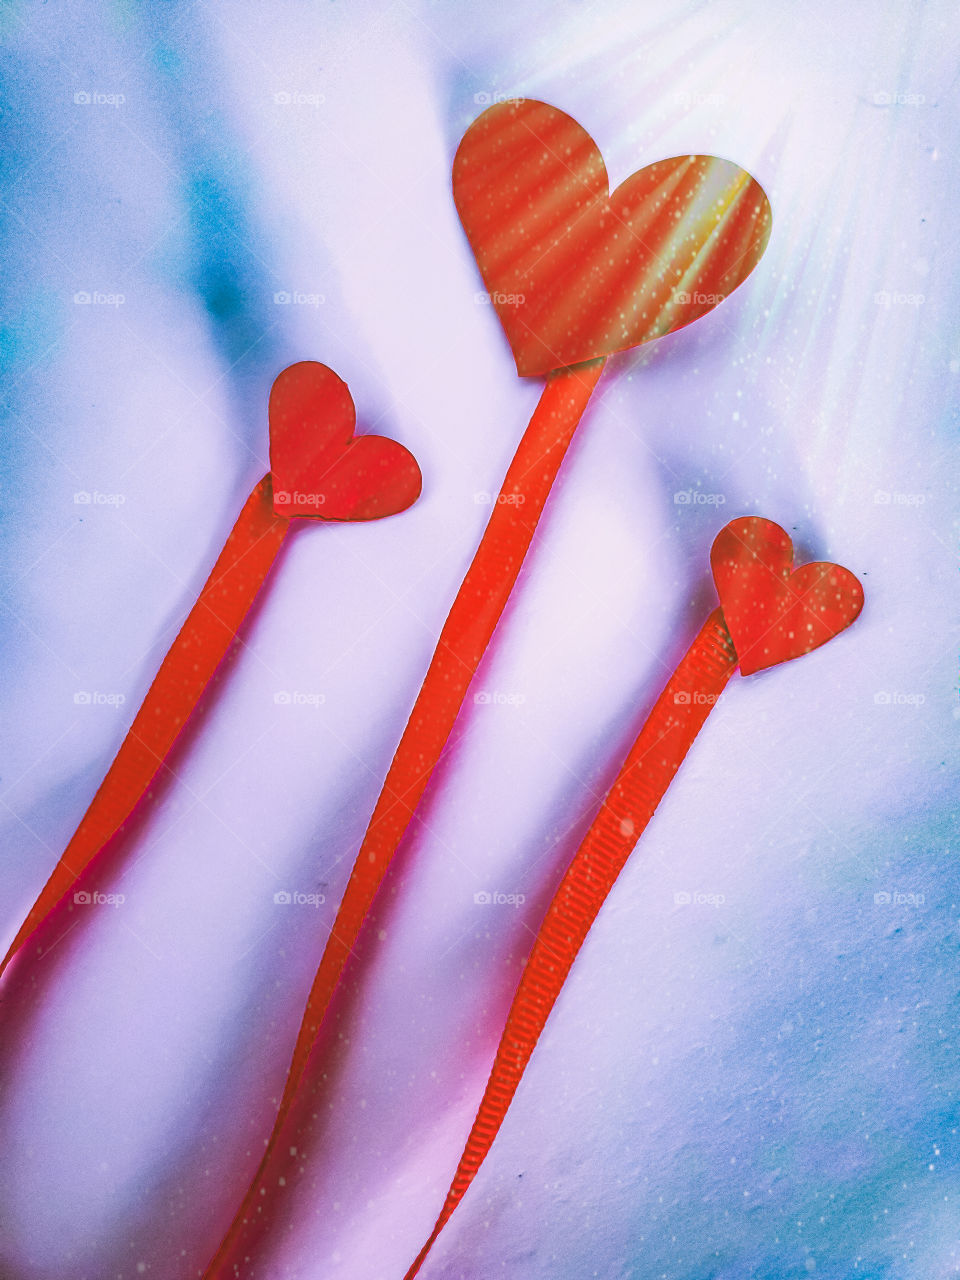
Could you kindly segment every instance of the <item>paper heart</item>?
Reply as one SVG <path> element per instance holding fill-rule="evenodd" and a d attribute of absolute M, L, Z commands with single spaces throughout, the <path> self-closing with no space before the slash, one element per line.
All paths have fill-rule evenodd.
<path fill-rule="evenodd" d="M 792 571 L 793 549 L 789 535 L 777 524 L 759 517 L 745 517 L 730 522 L 716 538 L 711 551 L 711 565 L 726 625 L 734 642 L 741 674 L 747 675 L 810 652 L 840 633 L 858 617 L 863 605 L 863 590 L 857 578 L 847 569 L 829 562 L 813 562 Z"/>
<path fill-rule="evenodd" d="M 490 106 L 466 132 L 456 154 L 453 171 L 454 200 L 492 303 L 499 315 L 521 376 L 535 375 L 623 350 L 685 326 L 711 310 L 747 277 L 762 255 L 770 231 L 770 205 L 761 187 L 748 173 L 731 162 L 711 156 L 683 156 L 658 161 L 634 173 L 610 195 L 605 165 L 593 138 L 569 116 L 540 101 L 519 99 Z"/>
<path fill-rule="evenodd" d="M 287 367 L 275 380 L 269 398 L 270 458 L 274 506 L 279 515 L 308 516 L 331 520 L 371 520 L 399 512 L 410 506 L 421 493 L 422 477 L 415 457 L 398 442 L 377 435 L 355 436 L 356 412 L 348 387 L 332 370 L 319 362 L 305 361 Z"/>

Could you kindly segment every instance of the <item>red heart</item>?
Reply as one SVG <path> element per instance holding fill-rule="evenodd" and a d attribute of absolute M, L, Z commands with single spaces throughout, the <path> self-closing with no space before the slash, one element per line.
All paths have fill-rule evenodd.
<path fill-rule="evenodd" d="M 604 160 L 592 138 L 570 116 L 540 101 L 519 99 L 496 104 L 483 113 L 465 133 L 454 160 L 453 191 L 458 212 L 522 376 L 539 374 L 625 349 L 683 327 L 709 311 L 744 280 L 762 256 L 770 232 L 770 206 L 762 188 L 744 169 L 718 157 L 690 155 L 657 161 L 629 177 L 610 195 Z"/>
<path fill-rule="evenodd" d="M 711 565 L 724 617 L 736 649 L 741 674 L 747 675 L 812 651 L 851 625 L 863 608 L 863 590 L 857 578 L 847 569 L 829 562 L 808 563 L 791 572 L 793 553 L 791 538 L 779 525 L 759 517 L 743 517 L 728 524 L 718 535 L 711 550 Z"/>
<path fill-rule="evenodd" d="M 280 515 L 318 517 L 329 520 L 371 520 L 399 512 L 410 506 L 421 493 L 422 477 L 415 457 L 398 442 L 379 436 L 355 436 L 356 411 L 348 387 L 331 369 L 317 362 L 305 361 L 287 367 L 275 380 L 269 398 L 270 457 L 274 507 Z"/>

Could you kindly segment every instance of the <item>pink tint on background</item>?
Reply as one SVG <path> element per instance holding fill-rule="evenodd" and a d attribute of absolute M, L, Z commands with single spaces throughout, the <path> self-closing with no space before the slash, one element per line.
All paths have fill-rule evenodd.
<path fill-rule="evenodd" d="M 126 901 L 70 913 L 70 931 L 40 966 L 22 965 L 4 995 L 0 1272 L 14 1280 L 195 1277 L 262 1148 L 302 1007 L 350 863 L 444 617 L 540 386 L 519 381 L 452 207 L 449 165 L 463 129 L 498 93 L 555 101 L 596 137 L 614 184 L 651 159 L 688 152 L 724 155 L 757 175 L 775 211 L 768 254 L 737 295 L 693 328 L 611 362 L 442 772 L 363 938 L 302 1109 L 316 1132 L 292 1160 L 271 1250 L 250 1263 L 249 1277 L 399 1279 L 432 1225 L 478 1100 L 532 927 L 641 717 L 705 613 L 712 536 L 732 516 L 759 511 L 786 527 L 804 558 L 839 560 L 863 579 L 868 607 L 849 634 L 789 667 L 732 683 L 599 918 L 488 1161 L 422 1274 L 572 1280 L 585 1276 L 946 1278 L 957 1260 L 956 1051 L 956 642 L 946 602 L 956 574 L 955 273 L 949 101 L 958 44 L 946 5 L 887 7 L 881 21 L 820 3 L 645 7 L 601 2 L 590 7 L 520 3 L 501 16 L 460 5 L 351 10 L 204 4 L 77 15 L 25 3 L 6 14 L 9 138 L 5 271 L 4 642 L 0 896 L 10 937 L 73 829 L 252 483 L 266 470 L 265 396 L 280 367 L 319 358 L 349 382 L 362 425 L 402 441 L 422 463 L 425 494 L 412 512 L 376 526 L 302 529 L 291 542 L 227 674 L 173 763 L 176 773 L 126 835 L 129 869 L 86 886 Z M 525 898 L 518 906 L 475 902 L 485 892 Z M 274 903 L 279 892 L 325 902 Z"/>

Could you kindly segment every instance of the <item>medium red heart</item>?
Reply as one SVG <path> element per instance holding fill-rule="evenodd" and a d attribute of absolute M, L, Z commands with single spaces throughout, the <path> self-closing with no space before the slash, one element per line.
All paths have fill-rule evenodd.
<path fill-rule="evenodd" d="M 748 173 L 731 162 L 711 156 L 682 156 L 658 161 L 633 174 L 610 195 L 605 164 L 593 139 L 570 116 L 544 103 L 520 98 L 490 106 L 466 132 L 456 154 L 453 171 L 454 200 L 492 303 L 498 313 L 521 376 L 534 375 L 623 350 L 685 326 L 711 310 L 747 277 L 762 255 L 770 233 L 770 205 L 761 187 Z"/>
<path fill-rule="evenodd" d="M 728 524 L 715 539 L 711 552 L 711 565 L 724 617 L 736 649 L 741 674 L 747 675 L 812 651 L 851 625 L 863 608 L 863 590 L 857 578 L 847 569 L 829 562 L 808 563 L 791 572 L 794 553 L 790 537 L 779 525 L 759 517 L 743 517 Z"/>
<path fill-rule="evenodd" d="M 403 511 L 418 498 L 422 484 L 420 469 L 413 455 L 397 442 L 381 436 L 355 436 L 356 411 L 348 387 L 331 369 L 317 362 L 305 361 L 287 367 L 275 380 L 269 398 L 270 457 L 274 506 L 278 514 L 290 517 L 309 516 L 330 520 L 371 520 Z"/>

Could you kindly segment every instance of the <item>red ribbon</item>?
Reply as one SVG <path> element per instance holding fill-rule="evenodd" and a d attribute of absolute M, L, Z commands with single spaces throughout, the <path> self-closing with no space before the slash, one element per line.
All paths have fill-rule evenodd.
<path fill-rule="evenodd" d="M 436 1225 L 404 1280 L 412 1280 L 472 1181 L 495 1139 L 529 1060 L 577 954 L 610 890 L 738 663 L 744 675 L 805 655 L 839 634 L 859 616 L 863 605 L 863 589 L 851 571 L 830 562 L 813 562 L 793 569 L 793 546 L 787 532 L 769 520 L 751 515 L 733 520 L 716 536 L 710 560 L 722 606 L 711 614 L 655 704 L 561 882 L 548 909 L 514 997 L 484 1096 Z"/>
<path fill-rule="evenodd" d="M 712 309 L 748 276 L 764 252 L 770 228 L 769 204 L 759 184 L 735 164 L 710 156 L 676 157 L 647 166 L 610 194 L 604 162 L 594 141 L 572 118 L 542 102 L 517 100 L 486 110 L 462 138 L 453 167 L 454 200 L 521 375 L 549 374 L 543 395 L 511 465 L 476 556 L 456 598 L 365 834 L 308 1000 L 273 1130 L 240 1210 L 205 1275 L 213 1278 L 242 1235 L 256 1236 L 266 1219 L 262 1180 L 333 995 L 388 866 L 445 747 L 470 684 L 513 587 L 556 473 L 608 355 L 682 327 Z"/>
<path fill-rule="evenodd" d="M 274 512 L 269 474 L 260 481 L 248 498 L 196 602 L 169 649 L 126 736 L 90 806 L 0 964 L 0 973 L 70 890 L 106 844 L 117 833 L 153 781 L 228 649 L 265 579 L 290 528 L 290 520 Z"/>
<path fill-rule="evenodd" d="M 510 467 L 477 551 L 443 627 L 432 661 L 398 746 L 353 867 L 307 1003 L 274 1125 L 259 1165 L 232 1224 L 204 1274 L 207 1279 L 228 1272 L 227 1259 L 243 1235 L 246 1249 L 266 1224 L 262 1179 L 301 1081 L 315 1040 L 370 906 L 443 751 L 474 676 L 512 590 L 557 472 L 603 367 L 603 359 L 551 374 Z"/>
<path fill-rule="evenodd" d="M 709 617 L 654 706 L 590 828 L 569 865 L 549 907 L 518 985 L 483 1098 L 444 1204 L 433 1231 L 404 1279 L 413 1280 L 438 1236 L 469 1187 L 497 1135 L 531 1055 L 575 959 L 601 907 L 712 708 L 737 665 L 737 655 L 719 607 Z"/>
<path fill-rule="evenodd" d="M 356 410 L 347 385 L 333 370 L 315 361 L 301 361 L 281 371 L 272 386 L 269 403 L 271 472 L 252 491 L 196 603 L 171 646 L 109 770 L 79 826 L 0 965 L 0 974 L 125 822 L 154 779 L 231 644 L 265 579 L 295 516 L 341 521 L 373 520 L 405 510 L 420 496 L 421 476 L 415 457 L 397 441 L 376 435 L 356 435 Z"/>

